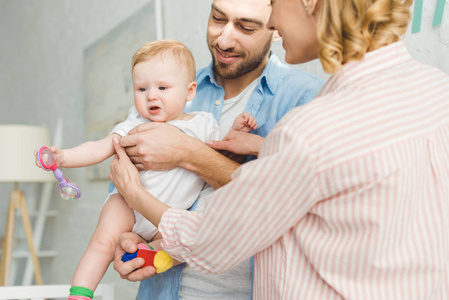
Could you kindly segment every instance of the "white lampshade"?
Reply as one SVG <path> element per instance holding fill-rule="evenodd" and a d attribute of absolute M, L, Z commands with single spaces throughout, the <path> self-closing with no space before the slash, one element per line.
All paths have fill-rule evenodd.
<path fill-rule="evenodd" d="M 33 154 L 35 150 L 42 146 L 50 146 L 50 136 L 48 130 L 42 127 L 26 125 L 0 125 L 0 182 L 43 182 L 55 180 L 53 173 L 39 168 L 35 164 L 35 159 Z"/>

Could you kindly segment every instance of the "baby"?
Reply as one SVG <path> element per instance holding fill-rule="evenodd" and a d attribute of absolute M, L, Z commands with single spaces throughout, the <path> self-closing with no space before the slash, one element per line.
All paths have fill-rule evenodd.
<path fill-rule="evenodd" d="M 147 43 L 136 52 L 132 60 L 132 75 L 134 94 L 134 105 L 130 110 L 126 120 L 114 127 L 110 135 L 100 140 L 87 142 L 70 149 L 59 149 L 54 146 L 49 148 L 55 156 L 55 162 L 58 167 L 68 168 L 89 166 L 103 161 L 115 153 L 111 142 L 114 137 L 125 136 L 133 127 L 146 122 L 165 122 L 174 126 L 183 132 L 202 141 L 219 139 L 219 128 L 212 114 L 204 112 L 183 113 L 186 103 L 195 97 L 197 85 L 195 81 L 195 62 L 191 53 L 184 45 L 176 41 L 164 40 Z M 87 249 L 80 261 L 73 276 L 70 300 L 83 299 L 91 299 L 96 288 L 114 257 L 114 252 L 121 233 L 132 231 L 137 233 L 149 242 L 156 234 L 158 230 L 139 213 L 131 209 L 115 189 L 109 196 L 101 211 L 97 227 L 90 241 Z M 204 181 L 193 173 L 181 168 L 165 171 L 140 171 L 140 178 L 143 186 L 154 196 L 171 207 L 187 209 L 195 202 L 204 185 Z M 255 119 L 247 113 L 243 113 L 235 119 L 232 129 L 247 132 L 257 127 Z"/>

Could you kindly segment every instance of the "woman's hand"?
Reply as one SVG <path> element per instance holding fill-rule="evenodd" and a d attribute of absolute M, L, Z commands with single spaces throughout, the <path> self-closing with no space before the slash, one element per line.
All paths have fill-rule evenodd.
<path fill-rule="evenodd" d="M 113 140 L 113 144 L 116 154 L 111 164 L 111 170 L 109 177 L 118 191 L 127 203 L 129 207 L 139 212 L 140 213 L 155 226 L 158 227 L 161 218 L 165 211 L 171 207 L 161 202 L 146 190 L 142 186 L 140 181 L 139 174 L 135 166 L 131 162 L 124 149 L 120 146 L 118 138 L 114 136 Z"/>
<path fill-rule="evenodd" d="M 125 151 L 120 145 L 118 137 L 113 137 L 113 144 L 116 154 L 111 164 L 111 171 L 109 177 L 118 191 L 125 199 L 125 200 L 133 198 L 131 194 L 141 188 L 140 178 L 137 170 L 130 160 Z"/>
<path fill-rule="evenodd" d="M 144 265 L 144 259 L 139 257 L 133 259 L 124 263 L 121 259 L 125 253 L 134 253 L 137 249 L 137 244 L 142 243 L 147 243 L 140 236 L 134 233 L 130 232 L 126 232 L 121 235 L 115 253 L 115 257 L 113 262 L 113 266 L 115 270 L 119 273 L 122 279 L 126 279 L 133 282 L 137 281 L 141 281 L 150 278 L 155 275 L 156 271 L 154 267 L 149 266 L 141 269 L 137 269 Z"/>

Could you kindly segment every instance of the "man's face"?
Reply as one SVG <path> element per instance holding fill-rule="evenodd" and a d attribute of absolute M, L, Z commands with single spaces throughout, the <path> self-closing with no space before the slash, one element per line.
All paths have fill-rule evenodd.
<path fill-rule="evenodd" d="M 271 44 L 273 32 L 266 28 L 266 24 L 269 18 L 271 10 L 269 4 L 269 0 L 214 0 L 212 6 L 208 24 L 207 37 L 208 45 L 212 55 L 213 61 L 213 69 L 216 76 L 220 76 L 224 79 L 235 79 L 254 70 L 267 59 Z"/>

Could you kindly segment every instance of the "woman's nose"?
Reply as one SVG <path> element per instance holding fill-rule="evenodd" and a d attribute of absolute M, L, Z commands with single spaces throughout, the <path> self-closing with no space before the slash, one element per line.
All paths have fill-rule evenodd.
<path fill-rule="evenodd" d="M 267 21 L 266 27 L 268 30 L 272 30 L 272 31 L 276 30 L 276 29 L 272 23 L 272 15 L 270 15 L 268 22 Z"/>

